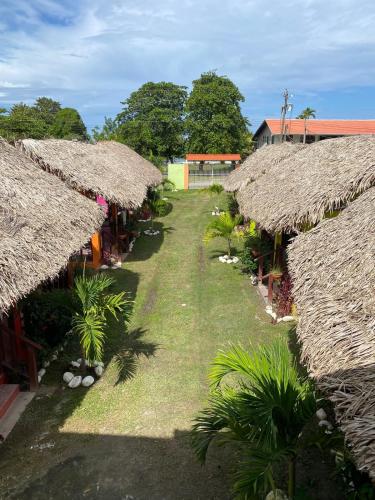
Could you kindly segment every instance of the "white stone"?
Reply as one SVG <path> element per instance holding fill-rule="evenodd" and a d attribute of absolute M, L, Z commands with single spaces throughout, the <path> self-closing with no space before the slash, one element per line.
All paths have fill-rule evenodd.
<path fill-rule="evenodd" d="M 228 256 L 227 254 L 223 256 L 225 259 L 231 258 L 229 256 L 229 254 Z"/>
<path fill-rule="evenodd" d="M 72 367 L 77 368 L 81 367 L 80 366 L 80 363 L 76 361 L 71 361 L 71 363 L 70 363 Z"/>
<path fill-rule="evenodd" d="M 234 261 L 233 260 L 229 258 L 230 259 L 226 259 L 226 263 L 229 264 L 230 264 Z"/>
<path fill-rule="evenodd" d="M 38 376 L 38 383 L 40 383 L 42 379 L 42 378 L 39 374 Z"/>
<path fill-rule="evenodd" d="M 323 420 L 323 421 L 327 419 L 327 415 L 324 409 L 322 408 L 321 408 L 316 411 L 316 415 L 319 420 Z"/>
<path fill-rule="evenodd" d="M 63 381 L 69 384 L 70 381 L 74 378 L 74 374 L 70 372 L 65 372 L 63 375 Z"/>
<path fill-rule="evenodd" d="M 99 377 L 101 377 L 103 373 L 104 370 L 102 366 L 98 365 L 99 366 L 96 366 L 94 370 L 96 375 Z"/>
<path fill-rule="evenodd" d="M 274 490 L 276 491 L 270 491 L 265 498 L 265 500 L 288 500 L 288 496 L 281 490 L 279 489 Z"/>
<path fill-rule="evenodd" d="M 57 360 L 57 355 L 56 354 L 52 354 L 51 359 L 50 357 L 51 361 L 53 361 Z"/>
<path fill-rule="evenodd" d="M 42 377 L 45 375 L 46 371 L 46 370 L 45 368 L 41 368 L 38 372 L 38 374 L 41 378 Z"/>
<path fill-rule="evenodd" d="M 82 386 L 86 387 L 90 387 L 95 381 L 93 377 L 89 375 L 89 376 L 84 377 L 81 383 Z"/>
<path fill-rule="evenodd" d="M 82 381 L 82 377 L 80 376 L 74 376 L 68 384 L 68 387 L 72 388 L 76 388 L 80 385 Z"/>
<path fill-rule="evenodd" d="M 44 361 L 42 366 L 45 368 L 49 367 L 50 363 L 50 361 Z"/>
<path fill-rule="evenodd" d="M 233 263 L 238 263 L 239 262 L 239 258 L 235 256 L 235 257 L 232 258 Z"/>
<path fill-rule="evenodd" d="M 325 420 L 320 420 L 318 425 L 321 427 L 325 426 L 328 430 L 332 430 L 333 428 L 332 424 L 329 421 Z"/>
<path fill-rule="evenodd" d="M 277 320 L 277 314 L 274 312 L 273 312 L 270 314 L 273 319 L 276 320 Z"/>
<path fill-rule="evenodd" d="M 100 266 L 100 269 L 104 270 L 109 269 L 109 266 L 105 264 L 104 264 Z"/>
<path fill-rule="evenodd" d="M 99 366 L 104 367 L 104 363 L 100 361 L 94 361 L 93 364 L 94 367 Z"/>
<path fill-rule="evenodd" d="M 212 210 L 212 215 L 215 216 L 217 214 L 213 211 Z"/>
<path fill-rule="evenodd" d="M 294 317 L 289 315 L 290 316 L 284 316 L 282 319 L 283 322 L 286 322 L 295 321 L 295 318 Z"/>

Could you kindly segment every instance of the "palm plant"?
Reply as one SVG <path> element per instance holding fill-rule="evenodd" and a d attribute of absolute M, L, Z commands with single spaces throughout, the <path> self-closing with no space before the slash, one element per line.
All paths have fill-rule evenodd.
<path fill-rule="evenodd" d="M 236 232 L 236 227 L 240 224 L 241 220 L 241 215 L 236 215 L 232 217 L 229 212 L 224 212 L 219 216 L 215 219 L 209 223 L 206 229 L 204 237 L 204 241 L 207 243 L 213 239 L 218 238 L 223 238 L 227 241 L 228 249 L 228 255 L 231 256 L 232 242 L 234 237 L 239 237 L 243 234 L 237 231 Z"/>
<path fill-rule="evenodd" d="M 116 294 L 109 293 L 109 288 L 114 284 L 114 279 L 109 276 L 98 274 L 91 276 L 86 276 L 85 271 L 82 276 L 76 277 L 74 283 L 74 294 L 78 300 L 79 310 L 75 312 L 73 319 L 73 330 L 79 337 L 82 355 L 82 359 L 81 368 L 85 369 L 85 359 L 90 362 L 102 360 L 104 343 L 106 335 L 106 328 L 108 325 L 108 314 L 112 315 L 117 321 L 120 313 L 126 323 L 130 309 L 130 302 L 126 297 L 125 292 L 121 292 Z"/>
<path fill-rule="evenodd" d="M 300 434 L 308 420 L 312 417 L 316 409 L 314 391 L 309 381 L 299 378 L 296 365 L 285 340 L 279 339 L 270 345 L 261 346 L 249 352 L 238 346 L 233 346 L 226 352 L 220 351 L 213 362 L 210 372 L 211 391 L 207 407 L 196 417 L 192 432 L 192 442 L 195 453 L 201 461 L 205 461 L 209 446 L 214 439 L 222 443 L 235 442 L 241 454 L 241 459 L 237 465 L 234 488 L 237 498 L 253 498 L 275 489 L 274 469 L 276 465 L 288 461 L 289 465 L 288 490 L 289 497 L 293 498 L 295 487 L 295 461 L 300 444 Z M 230 383 L 225 384 L 224 379 L 231 373 Z"/>
<path fill-rule="evenodd" d="M 309 107 L 308 107 L 304 109 L 298 117 L 297 115 L 297 119 L 303 119 L 304 121 L 304 134 L 303 141 L 304 145 L 306 143 L 307 127 L 307 120 L 311 118 L 315 118 L 316 116 L 316 111 L 313 109 Z"/>

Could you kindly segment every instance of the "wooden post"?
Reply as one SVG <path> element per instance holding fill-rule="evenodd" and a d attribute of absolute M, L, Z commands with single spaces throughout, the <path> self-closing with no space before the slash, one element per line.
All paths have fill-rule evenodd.
<path fill-rule="evenodd" d="M 258 265 L 259 263 L 258 270 L 258 278 L 259 282 L 262 282 L 263 277 L 264 263 L 264 256 L 259 256 L 258 259 Z"/>
<path fill-rule="evenodd" d="M 94 268 L 98 268 L 101 264 L 102 263 L 101 248 L 101 242 L 100 235 L 97 231 L 91 238 L 92 251 L 93 257 L 93 261 L 92 263 Z"/>
<path fill-rule="evenodd" d="M 271 305 L 272 305 L 273 295 L 273 283 L 274 279 L 272 275 L 269 275 L 268 280 L 268 300 L 270 304 Z"/>
<path fill-rule="evenodd" d="M 39 385 L 38 380 L 38 374 L 36 360 L 35 352 L 33 348 L 29 345 L 26 346 L 27 358 L 27 367 L 29 379 L 30 387 L 30 391 L 34 391 L 37 390 Z"/>

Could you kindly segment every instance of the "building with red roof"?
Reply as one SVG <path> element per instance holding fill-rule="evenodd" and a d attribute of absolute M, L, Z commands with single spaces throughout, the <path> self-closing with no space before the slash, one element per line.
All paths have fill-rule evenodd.
<path fill-rule="evenodd" d="M 375 135 L 375 120 L 358 120 L 310 119 L 306 121 L 306 142 L 310 143 L 325 139 L 344 136 L 359 135 Z M 276 144 L 281 142 L 281 129 L 282 125 L 280 119 L 265 119 L 257 130 L 254 135 L 254 140 L 258 148 L 266 144 Z M 305 121 L 302 119 L 287 119 L 285 122 L 285 136 L 287 141 L 298 143 L 303 141 L 305 129 Z"/>

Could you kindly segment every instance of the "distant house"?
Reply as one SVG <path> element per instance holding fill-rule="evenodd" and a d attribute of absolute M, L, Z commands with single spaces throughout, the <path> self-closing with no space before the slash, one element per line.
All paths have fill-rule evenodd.
<path fill-rule="evenodd" d="M 326 139 L 344 136 L 361 135 L 375 135 L 375 120 L 322 120 L 312 119 L 306 121 L 307 129 L 306 142 L 311 143 Z M 281 119 L 265 119 L 257 130 L 254 135 L 254 139 L 257 149 L 268 144 L 276 144 L 281 143 Z M 305 124 L 303 119 L 290 119 L 285 121 L 286 136 L 285 140 L 290 142 L 297 143 L 303 142 L 304 130 Z"/>

